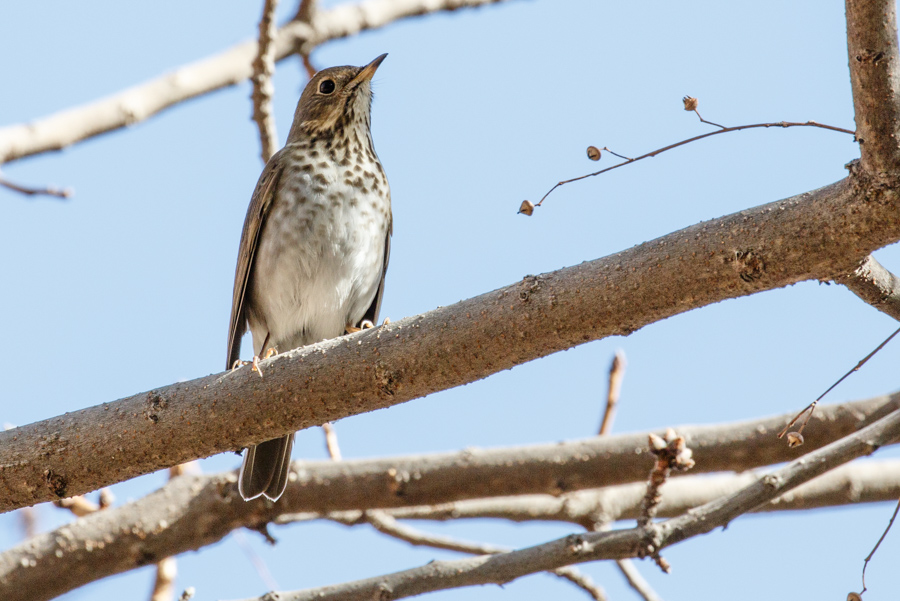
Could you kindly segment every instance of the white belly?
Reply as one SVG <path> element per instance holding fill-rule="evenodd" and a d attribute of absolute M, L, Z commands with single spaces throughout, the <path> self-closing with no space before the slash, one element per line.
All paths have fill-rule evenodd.
<path fill-rule="evenodd" d="M 256 355 L 262 354 L 264 339 L 268 336 L 267 347 L 276 347 L 280 352 L 344 334 L 346 327 L 359 322 L 377 294 L 382 275 L 386 239 L 390 216 L 389 185 L 379 169 L 372 162 L 356 169 L 325 163 L 316 167 L 314 177 L 309 171 L 285 169 L 279 184 L 279 195 L 266 220 L 255 256 L 250 290 L 253 300 L 248 319 Z"/>

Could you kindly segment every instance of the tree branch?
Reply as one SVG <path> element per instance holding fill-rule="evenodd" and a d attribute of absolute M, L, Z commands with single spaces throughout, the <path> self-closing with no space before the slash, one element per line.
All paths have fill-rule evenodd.
<path fill-rule="evenodd" d="M 698 508 L 688 514 L 646 528 L 577 534 L 540 545 L 508 553 L 453 561 L 434 561 L 424 566 L 374 578 L 314 589 L 277 593 L 279 601 L 317 601 L 383 598 L 397 599 L 432 591 L 481 584 L 503 584 L 525 575 L 582 562 L 642 556 L 723 526 L 742 514 L 843 463 L 867 454 L 900 438 L 900 409 L 868 427 L 797 460 L 742 489 Z"/>
<path fill-rule="evenodd" d="M 892 190 L 881 187 L 878 202 L 868 197 L 861 180 L 852 178 L 815 191 L 695 225 L 610 256 L 539 276 L 528 276 L 516 284 L 418 316 L 281 354 L 264 362 L 267 376 L 263 380 L 246 368 L 176 384 L 0 433 L 0 511 L 81 493 L 193 459 L 240 448 L 314 425 L 393 405 L 476 380 L 527 361 L 611 335 L 626 335 L 650 323 L 705 305 L 810 279 L 829 279 L 850 272 L 870 251 L 900 239 L 900 201 Z M 351 367 L 357 377 L 344 377 Z"/>
<path fill-rule="evenodd" d="M 875 178 L 888 177 L 895 180 L 900 174 L 900 57 L 897 46 L 896 3 L 892 0 L 846 0 L 847 35 L 850 71 L 858 139 L 860 143 L 862 167 Z"/>
<path fill-rule="evenodd" d="M 425 546 L 470 554 L 480 555 L 506 553 L 512 549 L 488 544 L 471 542 L 425 532 L 405 525 L 398 522 L 392 517 L 381 511 L 366 511 L 365 516 L 366 521 L 383 534 L 402 540 L 416 546 Z M 603 590 L 599 587 L 588 577 L 572 566 L 567 566 L 550 571 L 551 573 L 569 581 L 585 591 L 594 599 L 598 601 L 605 601 L 607 597 Z"/>
<path fill-rule="evenodd" d="M 274 86 L 272 80 L 275 68 L 274 64 L 275 48 L 272 42 L 277 34 L 277 29 L 274 21 L 278 0 L 264 0 L 263 12 L 259 23 L 258 46 L 257 54 L 252 63 L 252 118 L 257 125 L 260 137 L 262 163 L 266 163 L 276 151 L 278 143 L 274 116 L 272 112 L 272 100 L 274 93 Z"/>
<path fill-rule="evenodd" d="M 467 500 L 437 505 L 390 509 L 382 510 L 396 519 L 442 521 L 462 519 L 503 519 L 518 522 L 555 521 L 579 524 L 589 531 L 603 524 L 616 521 L 637 519 L 640 514 L 640 504 L 647 486 L 636 483 L 597 489 L 578 491 L 560 496 L 544 495 L 527 495 Z M 757 513 L 777 511 L 800 510 L 889 501 L 900 497 L 900 460 L 886 460 L 875 462 L 855 463 L 838 468 L 752 511 Z M 668 483 L 658 510 L 659 517 L 675 517 L 726 494 L 731 494 L 755 481 L 760 475 L 748 472 L 737 475 L 690 476 L 674 478 Z M 276 519 L 277 524 L 326 518 L 349 522 L 359 520 L 359 510 L 333 514 L 287 514 Z"/>
<path fill-rule="evenodd" d="M 900 279 L 880 264 L 871 254 L 850 274 L 838 277 L 836 281 L 845 286 L 865 302 L 895 319 L 900 321 Z"/>
<path fill-rule="evenodd" d="M 94 102 L 64 110 L 32 122 L 0 128 L 0 164 L 45 152 L 62 149 L 73 144 L 144 120 L 181 102 L 242 82 L 251 76 L 251 63 L 257 52 L 257 42 L 253 40 L 239 44 L 220 53 L 180 67 L 172 72 Z M 497 3 L 504 0 L 364 0 L 356 4 L 343 4 L 332 9 L 314 11 L 311 25 L 301 21 L 293 21 L 280 28 L 274 44 L 276 61 L 298 52 L 308 53 L 315 47 L 328 41 L 351 36 L 363 31 L 383 27 L 397 20 L 438 12 Z"/>
<path fill-rule="evenodd" d="M 514 499 L 463 501 L 432 507 L 389 510 L 394 517 L 434 519 L 475 516 L 475 506 L 491 517 L 572 521 L 590 529 L 595 522 L 636 516 L 629 507 L 640 506 L 650 455 L 634 451 L 646 447 L 647 433 L 608 436 L 559 444 L 373 460 L 296 462 L 286 493 L 277 504 L 240 501 L 234 473 L 179 477 L 141 500 L 104 511 L 35 537 L 0 555 L 0 585 L 10 591 L 20 591 L 25 597 L 7 597 L 4 601 L 49 599 L 87 583 L 219 541 L 232 530 L 242 527 L 256 529 L 283 516 L 282 523 L 297 518 L 288 514 L 308 512 L 304 519 L 318 518 L 338 510 L 441 503 L 455 499 L 540 492 L 547 495 Z M 697 472 L 738 470 L 787 461 L 799 455 L 774 437 L 790 414 L 729 425 L 677 427 L 693 448 Z M 890 396 L 838 405 L 825 405 L 815 414 L 811 437 L 801 449 L 807 452 L 836 440 L 900 408 L 900 392 Z M 704 502 L 710 497 L 678 493 L 684 476 L 670 481 L 659 511 L 664 517 Z M 858 494 L 859 501 L 881 500 L 884 494 L 896 494 L 900 474 L 893 480 L 883 473 L 884 487 L 869 498 L 865 491 L 874 486 L 868 479 Z M 638 482 L 634 487 L 597 498 L 597 491 L 559 496 L 561 492 L 622 482 Z M 717 495 L 735 489 L 720 486 L 706 489 Z M 361 511 L 340 520 L 354 522 L 362 518 Z"/>

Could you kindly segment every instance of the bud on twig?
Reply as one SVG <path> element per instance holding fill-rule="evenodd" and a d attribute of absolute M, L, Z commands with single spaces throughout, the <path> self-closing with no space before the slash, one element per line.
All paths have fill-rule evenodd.
<path fill-rule="evenodd" d="M 528 216 L 532 216 L 535 206 L 532 202 L 528 200 L 524 200 L 521 204 L 518 213 L 527 215 Z"/>

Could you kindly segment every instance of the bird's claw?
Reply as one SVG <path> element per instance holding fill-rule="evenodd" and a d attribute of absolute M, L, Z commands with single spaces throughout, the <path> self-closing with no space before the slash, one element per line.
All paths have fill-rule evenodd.
<path fill-rule="evenodd" d="M 347 334 L 351 334 L 356 333 L 363 330 L 370 329 L 377 327 L 372 321 L 366 319 L 361 322 L 359 327 L 346 325 L 345 330 Z M 390 318 L 386 318 L 381 325 L 383 326 L 390 323 Z"/>
<path fill-rule="evenodd" d="M 270 358 L 278 353 L 277 349 L 271 346 L 265 353 L 263 357 L 256 355 L 253 357 L 252 361 L 248 361 L 236 360 L 232 366 L 231 371 L 233 372 L 245 365 L 251 365 L 251 371 L 258 373 L 260 377 L 263 377 L 263 373 L 259 364 L 260 361 Z"/>

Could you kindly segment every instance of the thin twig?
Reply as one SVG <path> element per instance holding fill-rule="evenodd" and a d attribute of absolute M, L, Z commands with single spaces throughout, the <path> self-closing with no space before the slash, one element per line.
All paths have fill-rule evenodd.
<path fill-rule="evenodd" d="M 616 561 L 617 566 L 630 586 L 646 601 L 662 601 L 661 598 L 642 575 L 631 559 L 621 559 Z"/>
<path fill-rule="evenodd" d="M 326 448 L 330 458 L 334 461 L 342 461 L 342 456 L 338 442 L 337 435 L 333 425 L 331 422 L 326 422 L 321 427 L 325 435 Z"/>
<path fill-rule="evenodd" d="M 50 186 L 41 188 L 29 187 L 14 183 L 8 180 L 4 177 L 0 176 L 0 185 L 9 189 L 27 196 L 38 196 L 43 195 L 66 199 L 72 196 L 73 192 L 70 188 L 66 188 L 62 189 Z"/>
<path fill-rule="evenodd" d="M 641 514 L 637 521 L 638 528 L 646 528 L 650 526 L 657 512 L 662 496 L 660 491 L 673 470 L 684 471 L 691 469 L 694 465 L 692 457 L 692 451 L 687 447 L 684 437 L 677 436 L 673 429 L 669 429 L 664 439 L 654 434 L 649 435 L 650 450 L 657 458 L 654 467 L 651 471 L 647 485 L 647 489 L 641 505 Z M 650 550 L 645 553 L 650 556 L 665 573 L 669 573 L 671 568 L 667 561 L 660 554 L 657 546 L 647 545 Z"/>
<path fill-rule="evenodd" d="M 624 350 L 618 349 L 609 369 L 609 382 L 606 407 L 599 431 L 599 435 L 607 435 L 611 430 L 620 393 L 622 381 L 624 377 L 625 368 L 627 364 Z"/>
<path fill-rule="evenodd" d="M 865 559 L 862 571 L 862 583 L 863 587 L 859 594 L 862 595 L 867 590 L 865 582 L 865 574 L 868 563 L 871 560 L 890 530 L 900 510 L 900 498 L 886 528 L 870 553 Z"/>
<path fill-rule="evenodd" d="M 598 171 L 558 182 L 534 206 L 541 206 L 544 200 L 557 188 L 563 185 L 596 176 L 643 159 L 652 157 L 672 149 L 706 138 L 722 134 L 748 129 L 778 127 L 784 128 L 795 127 L 815 127 L 855 135 L 854 131 L 811 121 L 803 122 L 787 122 L 783 121 L 744 125 L 730 127 L 689 138 L 650 152 L 633 159 L 628 159 L 620 163 Z"/>
<path fill-rule="evenodd" d="M 726 127 L 717 123 L 705 120 L 700 114 L 697 108 L 698 106 L 698 101 L 696 98 L 689 96 L 685 96 L 683 99 L 685 110 L 694 112 L 701 122 L 718 127 L 722 129 L 726 129 Z"/>
<path fill-rule="evenodd" d="M 150 601 L 171 601 L 174 597 L 174 582 L 177 575 L 177 563 L 174 557 L 167 557 L 157 563 L 156 575 L 150 599 Z"/>
<path fill-rule="evenodd" d="M 791 445 L 796 446 L 802 443 L 802 432 L 811 418 L 814 411 L 819 401 L 851 374 L 859 370 L 862 366 L 885 346 L 893 338 L 900 332 L 900 327 L 887 338 L 865 357 L 854 367 L 846 373 L 817 398 L 794 417 L 776 437 L 782 438 L 795 423 L 805 414 L 807 414 L 802 424 L 796 433 L 794 433 L 796 437 Z"/>
<path fill-rule="evenodd" d="M 234 533 L 234 538 L 238 545 L 250 561 L 260 578 L 268 589 L 275 591 L 279 589 L 278 585 L 267 565 L 251 546 L 246 536 L 242 530 L 236 530 Z"/>
<path fill-rule="evenodd" d="M 318 70 L 312 62 L 308 54 L 302 54 L 301 59 L 307 75 L 310 79 L 315 76 Z"/>
<path fill-rule="evenodd" d="M 264 164 L 274 154 L 277 144 L 277 136 L 272 106 L 272 100 L 274 93 L 272 78 L 275 68 L 275 46 L 273 41 L 278 32 L 275 22 L 275 16 L 278 0 L 264 0 L 263 12 L 259 24 L 258 48 L 256 56 L 252 64 L 253 72 L 251 77 L 252 87 L 251 97 L 253 105 L 253 111 L 252 116 L 259 130 L 261 145 L 261 157 Z"/>
<path fill-rule="evenodd" d="M 611 432 L 613 422 L 627 363 L 624 351 L 618 348 L 611 364 L 609 372 L 609 381 L 606 407 L 598 435 L 603 436 Z M 661 601 L 660 597 L 643 577 L 630 559 L 620 559 L 615 562 L 628 583 L 636 593 L 648 601 Z M 593 520 L 588 529 L 596 531 L 609 527 L 609 521 Z M 607 152 L 615 153 L 604 147 Z"/>
<path fill-rule="evenodd" d="M 33 538 L 37 533 L 37 515 L 35 507 L 26 507 L 18 510 L 18 513 L 20 526 L 25 540 Z"/>

